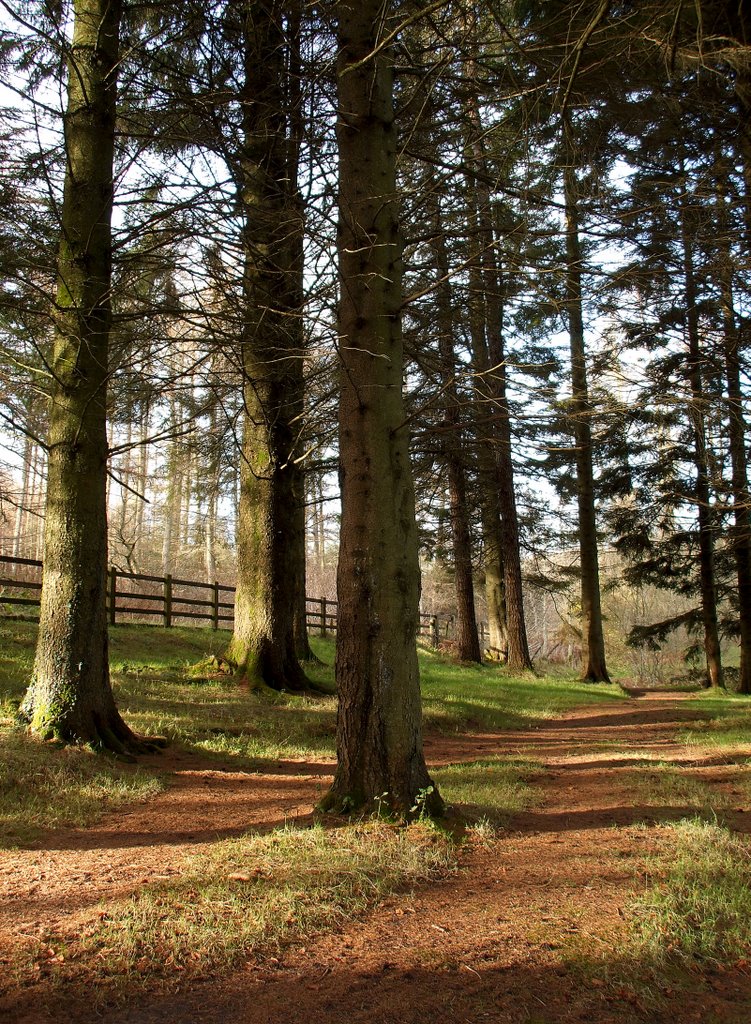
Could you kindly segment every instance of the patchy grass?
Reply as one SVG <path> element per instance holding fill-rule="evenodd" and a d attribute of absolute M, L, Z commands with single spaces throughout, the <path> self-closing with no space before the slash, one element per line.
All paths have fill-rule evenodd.
<path fill-rule="evenodd" d="M 114 989 L 131 995 L 143 979 L 152 990 L 155 981 L 226 972 L 252 956 L 273 954 L 293 938 L 334 927 L 372 907 L 389 892 L 410 887 L 455 870 L 454 847 L 447 835 L 422 822 L 402 829 L 379 821 L 371 821 L 336 830 L 285 828 L 266 835 L 252 835 L 219 842 L 197 855 L 184 859 L 173 878 L 142 889 L 130 899 L 108 906 L 106 915 L 93 921 L 80 937 L 46 934 L 37 951 L 41 967 L 60 986 L 73 983 L 90 984 L 100 997 L 112 999 Z"/>
<path fill-rule="evenodd" d="M 130 726 L 140 733 L 158 735 L 211 757 L 231 758 L 239 768 L 256 769 L 273 760 L 334 759 L 336 706 L 333 695 L 261 694 L 240 687 L 234 678 L 212 670 L 212 660 L 226 649 L 230 634 L 205 628 L 122 625 L 110 629 L 111 672 L 119 708 Z M 6 842 L 27 842 L 39 828 L 90 823 L 101 811 L 155 792 L 161 785 L 156 771 L 135 772 L 83 751 L 57 751 L 26 738 L 12 723 L 32 670 L 37 625 L 33 622 L 0 619 L 0 741 L 4 745 L 7 779 L 24 779 L 23 793 L 16 783 L 4 786 L 6 801 L 0 807 L 0 818 Z M 515 678 L 500 666 L 461 666 L 431 651 L 420 652 L 427 727 L 449 732 L 528 726 L 572 706 L 624 697 L 619 688 L 584 685 L 570 678 L 526 674 Z M 497 821 L 515 809 L 514 786 L 521 786 L 518 768 L 489 763 L 445 770 L 441 782 L 450 803 L 468 803 L 480 814 Z M 314 638 L 311 643 L 321 662 L 306 666 L 313 683 L 325 690 L 333 689 L 334 643 Z"/>
<path fill-rule="evenodd" d="M 662 810 L 667 817 L 676 817 L 676 808 L 683 812 L 695 810 L 703 817 L 715 818 L 717 812 L 728 807 L 730 803 L 730 796 L 708 785 L 685 768 L 662 762 L 657 762 L 647 768 L 629 773 L 629 783 L 635 804 L 644 804 L 656 808 L 658 818 Z"/>
<path fill-rule="evenodd" d="M 751 953 L 751 844 L 748 837 L 733 834 L 724 827 L 696 818 L 665 826 L 665 853 L 648 864 L 648 886 L 643 896 L 630 907 L 634 937 L 637 949 L 659 963 L 674 958 L 716 961 L 724 965 L 746 959 Z"/>
<path fill-rule="evenodd" d="M 694 698 L 698 707 L 707 718 L 689 724 L 679 735 L 680 740 L 690 745 L 717 749 L 730 748 L 742 751 L 751 758 L 751 697 L 722 692 L 718 693 L 704 691 Z"/>
<path fill-rule="evenodd" d="M 465 763 L 459 763 L 432 770 L 432 776 L 448 805 L 461 804 L 463 813 L 478 821 L 486 821 L 489 825 L 497 826 L 505 824 L 512 815 L 537 803 L 540 795 L 529 783 L 545 771 L 540 764 L 522 759 L 491 758 Z"/>
<path fill-rule="evenodd" d="M 58 749 L 28 738 L 18 730 L 3 730 L 0 760 L 0 848 L 31 844 L 45 829 L 63 825 L 86 826 L 97 820 L 105 812 L 127 803 L 146 799 L 164 789 L 163 782 L 154 773 L 124 765 L 97 755 L 85 748 L 70 748 Z"/>
<path fill-rule="evenodd" d="M 504 666 L 488 665 L 459 665 L 439 654 L 424 650 L 420 654 L 424 715 L 427 726 L 446 732 L 461 732 L 485 729 L 508 729 L 529 727 L 534 720 L 549 719 L 573 707 L 606 701 L 630 699 L 618 685 L 583 684 L 571 673 L 539 676 L 529 672 L 514 676 Z"/>

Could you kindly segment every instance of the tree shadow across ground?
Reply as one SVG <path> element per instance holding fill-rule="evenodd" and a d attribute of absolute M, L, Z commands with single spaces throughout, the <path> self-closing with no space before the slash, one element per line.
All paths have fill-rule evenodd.
<path fill-rule="evenodd" d="M 344 962 L 321 962 L 303 952 L 286 964 L 274 959 L 235 976 L 229 983 L 202 982 L 188 995 L 177 993 L 151 1001 L 138 1001 L 123 1009 L 103 1009 L 109 1024 L 209 1024 L 223 1019 L 243 1024 L 308 1024 L 311 1020 L 334 1024 L 447 1024 L 490 1021 L 494 1024 L 591 1024 L 691 1024 L 696 1021 L 718 1024 L 746 1024 L 751 1014 L 751 978 L 741 971 L 717 971 L 707 965 L 689 970 L 644 957 L 630 958 L 573 956 L 569 962 L 556 962 L 550 955 L 557 943 L 541 943 L 532 955 L 526 949 L 490 944 L 468 959 L 460 956 L 432 966 L 414 962 L 404 965 L 400 956 L 390 957 L 388 950 L 360 965 Z M 91 1020 L 80 1005 L 62 1006 L 71 1024 Z M 19 1016 L 17 1024 L 41 1024 L 42 1016 Z"/>
<path fill-rule="evenodd" d="M 439 763 L 455 760 L 464 740 L 464 759 L 503 755 L 549 759 L 545 771 L 535 778 L 543 803 L 515 816 L 508 830 L 487 840 L 470 836 L 462 852 L 462 870 L 450 878 L 392 896 L 361 920 L 345 921 L 330 934 L 293 936 L 290 948 L 250 950 L 242 967 L 226 975 L 194 977 L 185 985 L 177 972 L 140 984 L 138 995 L 119 1007 L 100 1007 L 109 1024 L 202 1024 L 230 1018 L 240 1024 L 296 1024 L 316 1019 L 324 1024 L 455 1024 L 491 1022 L 631 1024 L 690 1024 L 698 1020 L 720 1024 L 744 1024 L 751 1016 L 751 988 L 743 972 L 671 969 L 628 946 L 628 906 L 656 840 L 652 821 L 678 820 L 696 812 L 685 805 L 631 806 L 626 769 L 655 763 L 646 754 L 686 759 L 686 749 L 674 741 L 684 708 L 676 700 L 641 705 L 639 723 L 618 704 L 608 712 L 571 712 L 563 722 L 546 722 L 533 732 L 430 738 L 428 749 Z M 257 796 L 255 828 L 274 827 L 299 782 L 312 807 L 327 764 L 314 760 L 289 764 L 294 769 L 314 768 L 304 780 L 274 770 L 272 759 L 261 773 L 252 776 L 207 762 L 185 770 L 184 781 L 193 797 L 181 806 L 182 823 L 169 822 L 170 794 L 98 827 L 103 845 L 56 853 L 58 869 L 71 869 L 80 853 L 109 857 L 111 874 L 120 844 L 120 868 L 140 869 L 134 846 L 124 845 L 121 833 L 163 845 L 151 851 L 156 858 L 181 849 L 164 841 L 170 829 L 190 843 L 210 829 L 240 829 L 246 799 Z M 44 1005 L 45 985 L 37 985 L 12 1007 L 17 1024 L 37 1024 L 64 1016 L 73 1024 L 91 1020 L 91 998 L 80 992 L 60 991 Z M 137 817 L 153 808 L 151 833 Z M 614 744 L 603 758 L 594 753 L 599 741 Z M 216 801 L 216 786 L 226 786 L 227 801 Z M 470 809 L 482 816 L 484 805 L 480 799 Z M 49 894 L 40 887 L 40 913 Z"/>

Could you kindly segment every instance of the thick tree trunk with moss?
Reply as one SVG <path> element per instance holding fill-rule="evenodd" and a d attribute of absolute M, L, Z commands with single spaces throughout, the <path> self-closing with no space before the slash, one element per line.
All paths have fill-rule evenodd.
<path fill-rule="evenodd" d="M 569 125 L 564 124 L 564 185 L 566 232 L 566 302 L 569 326 L 572 391 L 569 419 L 574 440 L 577 489 L 579 545 L 581 577 L 581 611 L 583 650 L 582 679 L 591 682 L 608 682 L 609 678 L 606 665 L 601 603 L 595 504 L 591 420 L 592 415 L 588 387 L 582 304 L 582 278 L 583 257 L 579 233 L 579 205 L 574 146 L 571 141 Z"/>
<path fill-rule="evenodd" d="M 509 595 L 507 588 L 509 573 L 505 563 L 508 544 L 501 508 L 501 491 L 499 475 L 498 442 L 494 409 L 495 404 L 488 341 L 488 310 L 482 250 L 489 243 L 483 232 L 480 217 L 481 198 L 478 194 L 477 175 L 467 175 L 467 230 L 477 253 L 469 267 L 469 292 L 468 315 L 473 369 L 474 373 L 476 454 L 483 547 L 483 566 L 491 653 L 504 660 L 508 659 L 510 647 L 509 626 Z M 484 173 L 481 152 L 473 148 L 473 157 L 478 172 Z M 479 130 L 471 100 L 467 110 L 470 122 Z"/>
<path fill-rule="evenodd" d="M 44 564 L 38 641 L 32 681 L 20 711 L 34 733 L 72 743 L 88 743 L 121 752 L 137 750 L 142 745 L 123 722 L 115 706 L 109 676 L 106 601 L 107 554 L 106 486 L 108 454 L 106 419 L 110 309 L 114 134 L 120 3 L 113 0 L 75 0 L 73 37 L 69 57 L 68 103 L 63 125 L 67 161 L 62 209 L 50 404 L 49 457 L 44 550 Z"/>
<path fill-rule="evenodd" d="M 472 368 L 475 374 L 475 392 L 474 410 L 476 442 L 476 456 L 483 549 L 482 561 L 487 608 L 490 649 L 499 659 L 506 660 L 508 653 L 508 627 L 505 580 L 503 527 L 501 517 L 495 432 L 491 412 L 491 397 L 488 387 L 489 358 L 486 332 L 484 283 L 479 260 L 471 264 L 469 270 L 469 324 L 472 359 Z M 467 220 L 470 237 L 477 238 L 476 207 L 469 207 Z M 471 179 L 468 183 L 468 192 L 472 195 L 473 189 Z"/>
<path fill-rule="evenodd" d="M 243 286 L 246 321 L 242 343 L 245 412 L 237 534 L 237 581 L 234 633 L 226 655 L 250 685 L 299 690 L 308 684 L 296 654 L 295 624 L 299 592 L 299 491 L 294 460 L 297 452 L 302 413 L 301 252 L 302 215 L 296 195 L 297 177 L 289 146 L 290 114 L 285 94 L 285 56 L 288 44 L 284 26 L 285 3 L 248 4 L 242 15 L 245 79 L 242 98 L 244 145 L 240 159 L 241 195 L 245 219 L 245 264 Z"/>
<path fill-rule="evenodd" d="M 723 310 L 725 321 L 724 345 L 729 414 L 728 424 L 732 473 L 732 486 L 734 517 L 734 528 L 731 536 L 736 565 L 740 646 L 739 693 L 751 695 L 751 494 L 748 483 L 746 455 L 746 427 L 743 405 L 739 349 L 739 333 L 733 308 L 732 288 L 723 289 Z"/>
<path fill-rule="evenodd" d="M 294 362 L 294 390 L 293 403 L 297 411 L 297 434 L 304 432 L 305 408 L 304 354 L 305 336 L 302 313 L 304 302 L 304 204 L 299 191 L 300 151 L 305 128 L 303 107 L 301 38 L 302 0 L 288 0 L 287 24 L 289 56 L 288 63 L 288 86 L 290 127 L 287 150 L 287 159 L 290 184 L 295 191 L 294 200 L 298 207 L 297 233 L 290 239 L 294 249 L 293 259 L 294 277 L 291 285 L 296 291 L 296 343 L 302 358 Z M 306 476 L 303 462 L 295 459 L 293 484 L 296 527 L 293 540 L 296 565 L 294 576 L 296 594 L 295 603 L 294 636 L 297 659 L 301 662 L 318 661 L 310 645 L 307 624 L 307 587 L 306 502 Z"/>
<path fill-rule="evenodd" d="M 403 355 L 400 310 L 402 299 L 401 245 L 395 170 L 396 142 L 392 96 L 393 76 L 388 49 L 377 49 L 388 22 L 381 0 L 337 3 L 339 42 L 338 80 L 339 204 L 338 244 L 340 281 L 339 346 L 341 365 L 340 432 L 340 476 L 342 492 L 342 519 L 338 577 L 338 621 L 336 674 L 339 696 L 337 735 L 338 763 L 333 785 L 322 806 L 341 811 L 381 805 L 404 817 L 419 803 L 436 812 L 443 806 L 428 774 L 423 755 L 420 691 L 416 647 L 418 626 L 419 576 L 414 500 L 402 390 Z"/>
<path fill-rule="evenodd" d="M 472 174 L 468 175 L 468 194 L 471 199 L 468 222 L 477 253 L 470 274 L 473 355 L 478 373 L 476 386 L 485 411 L 481 415 L 481 481 L 483 485 L 483 519 L 486 553 L 486 589 L 492 648 L 495 634 L 501 639 L 508 666 L 515 671 L 532 669 L 525 622 L 518 523 L 511 444 L 511 424 L 506 389 L 506 374 L 502 318 L 503 314 L 502 281 L 496 256 L 496 241 L 492 215 L 493 201 L 488 183 L 492 178 L 485 152 L 485 132 L 479 98 L 478 71 L 475 60 L 470 57 L 467 66 L 468 80 L 474 84 L 465 100 L 465 116 L 470 129 L 467 147 L 471 154 Z M 465 15 L 466 30 L 479 40 L 479 28 L 475 13 L 468 9 Z"/>
<path fill-rule="evenodd" d="M 305 479 L 305 475 L 300 467 L 296 465 L 296 477 L 293 483 L 295 498 L 295 507 L 296 525 L 293 545 L 295 562 L 294 578 L 296 586 L 294 632 L 296 655 L 300 662 L 318 661 L 310 645 L 307 624 L 306 565 Z"/>

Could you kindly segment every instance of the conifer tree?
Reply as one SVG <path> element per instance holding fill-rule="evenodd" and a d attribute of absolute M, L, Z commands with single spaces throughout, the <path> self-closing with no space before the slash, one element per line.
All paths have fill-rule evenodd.
<path fill-rule="evenodd" d="M 50 397 L 49 455 L 44 550 L 44 566 L 38 642 L 32 680 L 20 712 L 34 733 L 68 742 L 88 743 L 126 754 L 143 748 L 143 744 L 124 723 L 115 706 L 109 676 L 106 601 L 107 559 L 106 481 L 108 452 L 106 426 L 109 336 L 111 327 L 111 227 L 118 49 L 121 6 L 117 0 L 75 0 L 72 43 L 67 54 L 68 77 L 64 135 L 66 162 L 54 319 L 55 330 Z"/>

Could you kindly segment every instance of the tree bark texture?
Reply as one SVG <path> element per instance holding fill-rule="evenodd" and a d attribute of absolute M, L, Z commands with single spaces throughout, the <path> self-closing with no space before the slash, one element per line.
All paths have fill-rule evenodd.
<path fill-rule="evenodd" d="M 38 641 L 32 681 L 20 711 L 34 733 L 66 742 L 94 744 L 123 753 L 140 748 L 140 740 L 127 728 L 116 708 L 109 677 L 106 602 L 107 542 L 106 493 L 108 450 L 106 423 L 109 336 L 111 321 L 111 220 L 113 196 L 113 170 L 120 3 L 113 0 L 75 0 L 73 38 L 69 52 L 67 109 L 64 118 L 66 162 L 58 268 L 50 409 L 48 478 L 44 545 L 44 564 Z"/>
<path fill-rule="evenodd" d="M 295 639 L 295 622 L 299 596 L 300 548 L 299 507 L 301 496 L 295 463 L 302 423 L 302 331 L 301 326 L 302 212 L 298 201 L 296 163 L 290 150 L 290 117 L 285 87 L 288 40 L 284 27 L 285 2 L 247 4 L 243 13 L 245 80 L 242 98 L 244 139 L 239 168 L 245 224 L 245 265 L 243 286 L 246 322 L 242 342 L 245 412 L 237 534 L 237 583 L 234 633 L 226 656 L 251 685 L 266 685 L 276 689 L 302 689 L 309 684 L 298 660 Z"/>
<path fill-rule="evenodd" d="M 419 571 L 413 489 L 402 390 L 403 352 L 401 331 L 402 261 L 395 168 L 396 140 L 393 105 L 393 73 L 387 48 L 377 49 L 389 9 L 379 0 L 346 0 L 337 4 L 339 38 L 337 131 L 340 167 L 338 240 L 340 287 L 339 326 L 341 389 L 339 421 L 342 518 L 337 584 L 339 605 L 336 668 L 339 702 L 337 733 L 338 764 L 332 788 L 321 806 L 342 811 L 363 807 L 387 807 L 400 816 L 408 816 L 417 805 L 435 813 L 443 807 L 424 762 L 416 636 L 418 631 Z"/>
<path fill-rule="evenodd" d="M 496 454 L 496 439 L 487 387 L 487 373 L 489 366 L 482 271 L 477 261 L 473 261 L 469 268 L 469 329 L 472 357 L 472 367 L 475 374 L 474 409 L 480 513 L 483 547 L 483 567 L 487 608 L 490 649 L 505 660 L 508 654 L 507 610 L 503 553 L 504 548 L 498 482 L 498 466 Z M 467 213 L 468 228 L 471 237 L 477 237 L 476 209 L 469 207 Z M 471 182 L 468 190 L 472 193 Z"/>
<path fill-rule="evenodd" d="M 583 651 L 582 679 L 593 682 L 609 681 L 606 664 L 601 605 L 594 485 L 591 415 L 588 387 L 582 301 L 582 272 L 583 260 L 579 229 L 579 206 L 576 173 L 575 148 L 570 138 L 570 126 L 564 124 L 564 188 L 566 231 L 566 300 L 569 326 L 572 390 L 569 419 L 575 444 L 579 543 L 581 571 L 581 608 Z"/>
<path fill-rule="evenodd" d="M 515 496 L 510 413 L 506 390 L 506 369 L 504 356 L 502 281 L 498 266 L 489 182 L 492 178 L 486 157 L 484 143 L 485 133 L 479 99 L 478 70 L 474 56 L 470 56 L 467 67 L 467 78 L 474 85 L 466 97 L 465 114 L 469 128 L 468 149 L 475 174 L 469 176 L 468 192 L 472 203 L 468 223 L 477 249 L 476 264 L 470 270 L 470 306 L 475 325 L 471 330 L 477 371 L 477 391 L 485 411 L 481 415 L 481 446 L 490 449 L 480 457 L 488 465 L 481 477 L 484 487 L 495 488 L 496 496 L 485 495 L 483 521 L 487 526 L 486 555 L 491 554 L 494 560 L 489 577 L 486 568 L 486 587 L 491 634 L 502 629 L 507 665 L 515 671 L 532 669 L 525 622 L 517 509 Z M 475 14 L 467 12 L 464 17 L 468 32 L 477 37 L 480 31 Z M 502 580 L 501 592 L 493 576 L 499 569 Z M 503 611 L 502 625 L 498 620 Z"/>

